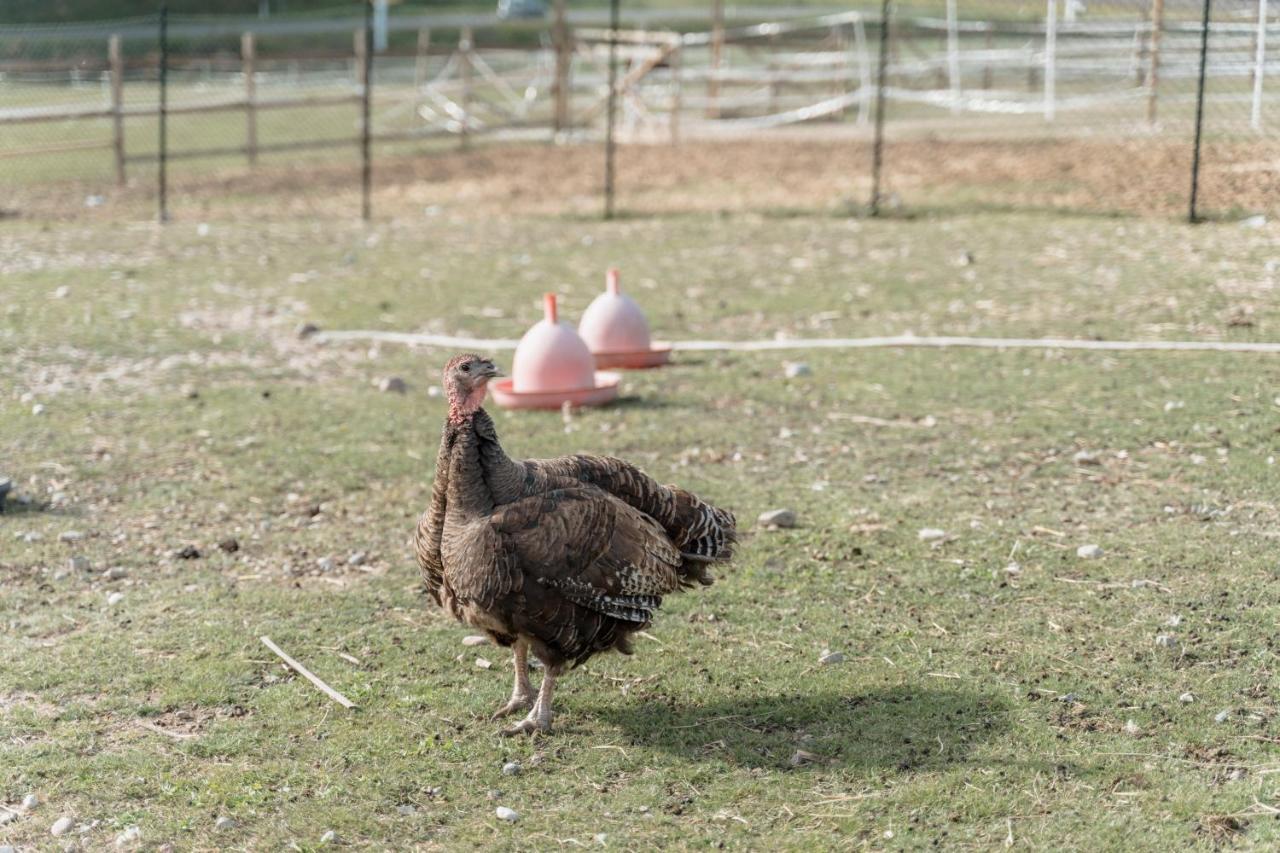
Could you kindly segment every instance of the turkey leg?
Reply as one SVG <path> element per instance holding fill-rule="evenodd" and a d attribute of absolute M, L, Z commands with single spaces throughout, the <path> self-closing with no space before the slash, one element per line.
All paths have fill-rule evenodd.
<path fill-rule="evenodd" d="M 513 647 L 515 676 L 512 694 L 507 703 L 501 707 L 490 717 L 492 721 L 520 710 L 529 709 L 533 703 L 534 695 L 529 680 L 527 660 L 528 646 L 524 640 L 518 639 Z"/>
<path fill-rule="evenodd" d="M 545 666 L 543 679 L 534 705 L 527 717 L 512 727 L 501 732 L 505 737 L 523 734 L 545 733 L 550 731 L 552 718 L 551 701 L 555 682 L 563 667 L 559 666 Z"/>

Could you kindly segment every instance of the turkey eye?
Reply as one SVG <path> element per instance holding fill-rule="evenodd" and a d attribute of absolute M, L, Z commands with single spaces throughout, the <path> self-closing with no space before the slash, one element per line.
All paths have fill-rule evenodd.
<path fill-rule="evenodd" d="M 461 368 L 463 372 L 470 372 L 470 365 L 468 364 L 464 364 Z"/>

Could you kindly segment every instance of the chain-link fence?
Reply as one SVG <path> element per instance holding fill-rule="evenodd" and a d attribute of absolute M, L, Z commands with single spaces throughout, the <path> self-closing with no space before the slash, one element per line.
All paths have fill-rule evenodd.
<path fill-rule="evenodd" d="M 610 56 L 614 56 L 619 207 L 663 209 L 662 198 L 702 207 L 865 207 L 872 194 L 877 107 L 881 105 L 880 212 L 983 207 L 1186 215 L 1191 193 L 1198 107 L 1203 106 L 1198 205 L 1203 216 L 1269 213 L 1277 206 L 1276 88 L 1267 82 L 1279 36 L 1266 0 L 1212 0 L 1205 32 L 1206 0 L 920 0 L 781 21 L 728 20 L 717 0 L 709 9 L 629 28 L 626 9 L 616 31 L 555 4 L 547 20 L 501 24 L 485 19 L 397 18 L 369 29 L 369 15 L 258 26 L 210 19 L 171 18 L 162 32 L 160 16 L 99 24 L 0 29 L 0 184 L 11 189 L 6 208 L 33 215 L 120 200 L 155 204 L 164 174 L 168 207 L 178 213 L 230 197 L 293 213 L 347 215 L 360 212 L 366 127 L 376 203 L 430 203 L 434 183 L 457 191 L 545 201 L 548 208 L 590 211 L 605 191 L 603 158 L 593 154 L 608 125 Z"/>

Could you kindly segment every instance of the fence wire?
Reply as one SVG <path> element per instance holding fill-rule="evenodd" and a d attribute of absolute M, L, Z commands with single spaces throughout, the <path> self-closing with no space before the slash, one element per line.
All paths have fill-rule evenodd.
<path fill-rule="evenodd" d="M 1205 0 L 921 0 L 892 4 L 881 77 L 882 4 L 781 21 L 724 20 L 713 12 L 703 27 L 628 29 L 578 26 L 558 17 L 532 24 L 434 28 L 400 22 L 371 58 L 367 88 L 360 21 L 290 32 L 278 24 L 264 33 L 171 19 L 166 88 L 170 207 L 179 214 L 229 194 L 267 195 L 277 210 L 306 215 L 349 215 L 358 210 L 364 95 L 368 91 L 375 184 L 405 187 L 405 198 L 428 200 L 421 183 L 434 175 L 485 182 L 490 164 L 466 159 L 467 152 L 494 139 L 503 142 L 514 187 L 577 204 L 600 190 L 603 177 L 581 178 L 582 163 L 606 130 L 609 43 L 616 41 L 620 208 L 640 198 L 641 184 L 671 191 L 718 178 L 765 185 L 774 171 L 785 178 L 753 194 L 740 187 L 732 204 L 863 207 L 870 197 L 876 96 L 884 97 L 883 212 L 982 207 L 1182 215 L 1189 202 Z M 156 17 L 89 25 L 0 29 L 0 180 L 20 213 L 54 214 L 70 200 L 90 207 L 117 196 L 143 200 L 156 192 L 160 45 Z M 1206 55 L 1199 211 L 1207 217 L 1272 213 L 1277 206 L 1280 66 L 1279 0 L 1212 0 Z M 548 165 L 551 141 L 563 143 L 579 173 Z"/>

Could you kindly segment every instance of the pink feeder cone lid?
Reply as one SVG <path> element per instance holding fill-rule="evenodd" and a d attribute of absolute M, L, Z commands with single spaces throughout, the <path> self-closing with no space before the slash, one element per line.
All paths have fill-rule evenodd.
<path fill-rule="evenodd" d="M 620 291 L 617 269 L 610 269 L 607 274 L 607 291 L 597 296 L 584 313 L 579 325 L 579 334 L 593 353 L 641 352 L 651 349 L 650 329 L 644 314 L 636 302 Z"/>
<path fill-rule="evenodd" d="M 596 388 L 594 359 L 586 344 L 568 324 L 558 322 L 555 294 L 545 294 L 545 318 L 529 329 L 518 344 L 514 355 L 511 387 L 516 394 L 574 391 Z"/>

